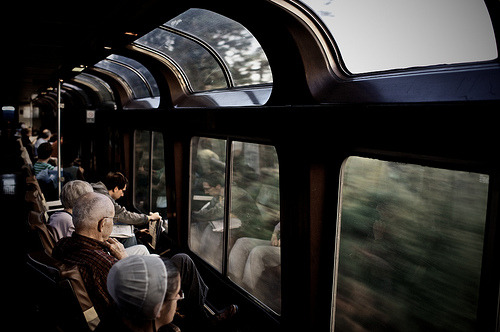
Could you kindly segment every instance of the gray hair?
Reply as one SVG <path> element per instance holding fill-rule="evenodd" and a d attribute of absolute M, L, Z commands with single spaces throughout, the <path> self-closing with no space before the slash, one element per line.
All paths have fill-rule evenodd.
<path fill-rule="evenodd" d="M 95 228 L 100 220 L 105 217 L 113 217 L 115 213 L 114 205 L 110 198 L 102 194 L 94 192 L 90 192 L 80 197 L 76 202 L 73 209 L 73 221 L 76 230 L 87 229 L 91 229 Z"/>
<path fill-rule="evenodd" d="M 87 193 L 93 192 L 92 186 L 87 182 L 79 180 L 75 180 L 66 183 L 63 187 L 61 193 L 61 203 L 65 209 L 72 209 L 76 202 L 79 197 Z"/>

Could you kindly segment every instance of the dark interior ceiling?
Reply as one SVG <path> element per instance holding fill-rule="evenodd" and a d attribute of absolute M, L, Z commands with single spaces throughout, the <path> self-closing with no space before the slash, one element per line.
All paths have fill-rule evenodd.
<path fill-rule="evenodd" d="M 5 11 L 1 21 L 2 31 L 1 89 L 0 101 L 2 105 L 17 105 L 29 102 L 32 94 L 51 85 L 56 85 L 58 78 L 64 78 L 71 74 L 71 69 L 81 64 L 92 65 L 110 53 L 105 47 L 121 48 L 137 37 L 127 36 L 124 32 L 144 33 L 164 22 L 175 13 L 171 3 L 166 7 L 169 1 L 149 0 L 108 0 L 70 1 L 54 0 L 56 1 L 18 2 L 12 9 Z"/>

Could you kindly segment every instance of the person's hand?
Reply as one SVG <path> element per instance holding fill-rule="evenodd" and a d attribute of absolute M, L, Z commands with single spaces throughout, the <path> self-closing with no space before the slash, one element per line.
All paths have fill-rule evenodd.
<path fill-rule="evenodd" d="M 161 217 L 158 212 L 152 213 L 150 212 L 149 216 L 148 217 L 148 221 L 153 220 L 157 220 L 161 219 Z"/>
<path fill-rule="evenodd" d="M 126 252 L 124 247 L 123 244 L 114 238 L 109 238 L 108 240 L 104 242 L 105 245 L 109 250 L 112 256 L 113 256 L 120 260 L 126 257 L 128 257 L 128 253 Z"/>
<path fill-rule="evenodd" d="M 278 237 L 276 233 L 273 233 L 272 236 L 271 241 L 271 245 L 276 247 L 280 247 L 280 239 L 278 239 Z"/>

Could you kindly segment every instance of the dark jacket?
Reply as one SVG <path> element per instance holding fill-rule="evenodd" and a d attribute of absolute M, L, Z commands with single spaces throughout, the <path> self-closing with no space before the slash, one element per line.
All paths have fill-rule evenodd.
<path fill-rule="evenodd" d="M 148 223 L 148 216 L 144 214 L 127 211 L 126 208 L 116 203 L 114 199 L 110 196 L 108 190 L 105 185 L 101 182 L 91 184 L 95 192 L 100 193 L 105 195 L 111 199 L 114 205 L 115 209 L 115 216 L 120 224 L 137 225 L 142 225 Z"/>

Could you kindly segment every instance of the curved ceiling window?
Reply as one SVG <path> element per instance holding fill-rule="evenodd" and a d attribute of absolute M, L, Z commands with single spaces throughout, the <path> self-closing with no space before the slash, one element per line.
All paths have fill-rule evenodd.
<path fill-rule="evenodd" d="M 124 82 L 129 90 L 132 94 L 133 99 L 139 99 L 159 97 L 159 92 L 157 84 L 152 75 L 142 64 L 132 59 L 123 56 L 112 54 L 105 59 L 95 64 L 95 67 L 112 73 Z"/>
<path fill-rule="evenodd" d="M 176 63 L 184 74 L 192 91 L 202 91 L 226 88 L 227 84 L 222 69 L 214 58 L 209 52 L 196 42 L 160 28 L 157 28 L 136 41 L 137 44 L 149 47 L 165 55 Z"/>
<path fill-rule="evenodd" d="M 493 28 L 484 0 L 382 0 L 378 1 L 364 0 L 357 1 L 343 0 L 301 0 L 306 4 L 321 18 L 335 40 L 347 70 L 353 74 L 436 65 L 478 62 L 493 60 L 498 56 Z"/>
<path fill-rule="evenodd" d="M 133 71 L 137 76 L 145 85 L 148 91 L 150 97 L 159 97 L 160 93 L 155 79 L 148 69 L 143 65 L 137 61 L 120 55 L 113 54 L 109 56 L 108 55 L 107 60 L 112 61 Z"/>
<path fill-rule="evenodd" d="M 186 77 L 188 85 L 193 92 L 197 92 L 261 84 L 272 84 L 272 76 L 268 61 L 259 43 L 247 29 L 239 23 L 221 15 L 207 10 L 192 8 L 137 40 L 137 44 L 152 48 L 164 54 L 177 64 Z"/>
<path fill-rule="evenodd" d="M 115 103 L 113 93 L 111 87 L 105 82 L 101 79 L 93 75 L 90 75 L 85 73 L 81 73 L 73 78 L 72 80 L 75 84 L 84 86 L 91 89 L 98 96 L 101 106 L 107 105 L 111 105 L 112 108 L 117 108 Z"/>

